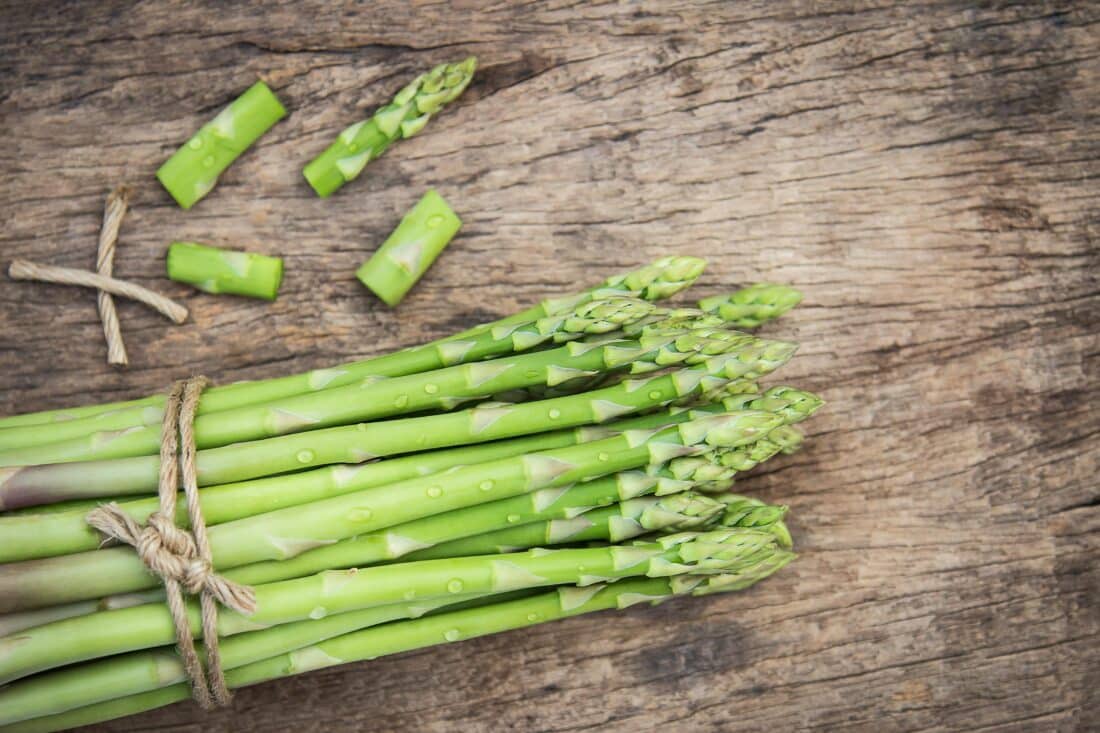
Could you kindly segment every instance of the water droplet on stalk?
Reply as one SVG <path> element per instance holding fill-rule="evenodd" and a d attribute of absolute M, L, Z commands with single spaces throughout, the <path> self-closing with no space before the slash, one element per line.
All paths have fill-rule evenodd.
<path fill-rule="evenodd" d="M 451 629 L 444 632 L 444 637 L 445 641 L 455 641 L 459 639 L 461 635 L 458 629 Z"/>
<path fill-rule="evenodd" d="M 483 491 L 490 491 L 494 486 L 494 482 L 490 480 L 485 480 L 480 483 L 479 488 Z"/>
<path fill-rule="evenodd" d="M 516 523 L 520 521 L 521 517 L 517 514 L 511 514 L 507 516 L 507 521 L 510 523 Z"/>
<path fill-rule="evenodd" d="M 453 579 L 448 582 L 447 587 L 448 592 L 453 593 L 460 593 L 463 589 L 463 584 L 461 580 L 457 579 Z"/>
<path fill-rule="evenodd" d="M 437 498 L 441 496 L 443 492 L 442 488 L 438 486 L 431 486 L 426 490 L 427 495 L 432 498 Z"/>
<path fill-rule="evenodd" d="M 297 453 L 296 458 L 299 462 L 305 464 L 313 461 L 315 456 L 313 452 L 309 450 L 302 450 Z"/>

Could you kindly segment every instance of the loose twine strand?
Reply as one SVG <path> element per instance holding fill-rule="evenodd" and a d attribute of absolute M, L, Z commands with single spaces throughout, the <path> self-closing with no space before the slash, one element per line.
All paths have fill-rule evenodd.
<path fill-rule="evenodd" d="M 128 358 L 122 337 L 118 316 L 112 295 L 128 298 L 150 306 L 177 324 L 183 323 L 188 317 L 188 309 L 168 298 L 133 283 L 113 277 L 114 256 L 122 221 L 128 209 L 132 189 L 119 185 L 107 197 L 98 243 L 96 271 L 45 265 L 21 259 L 14 260 L 9 267 L 8 274 L 12 279 L 37 281 L 80 286 L 97 290 L 97 305 L 108 349 L 108 362 L 113 365 L 127 365 Z"/>
<path fill-rule="evenodd" d="M 188 313 L 186 308 L 165 297 L 136 284 L 80 269 L 40 264 L 21 259 L 12 260 L 9 270 L 9 277 L 18 280 L 34 280 L 46 282 L 73 285 L 105 291 L 109 293 L 141 302 L 155 309 L 177 324 L 181 324 L 186 320 Z"/>
<path fill-rule="evenodd" d="M 112 277 L 114 256 L 122 220 L 126 213 L 131 192 L 127 186 L 118 186 L 108 196 L 98 243 L 96 270 L 101 276 Z M 114 365 L 128 365 L 128 357 L 122 337 L 119 320 L 113 299 L 110 293 L 101 290 L 97 292 L 97 304 L 108 349 L 108 363 Z"/>
<path fill-rule="evenodd" d="M 97 508 L 86 516 L 88 524 L 108 536 L 135 547 L 143 563 L 164 581 L 168 604 L 175 628 L 178 650 L 192 683 L 193 697 L 203 709 L 227 705 L 231 698 L 221 665 L 217 628 L 217 602 L 244 615 L 253 613 L 256 607 L 255 592 L 249 587 L 232 582 L 214 573 L 208 536 L 199 501 L 193 421 L 201 393 L 209 382 L 205 377 L 198 376 L 176 382 L 169 393 L 163 418 L 158 490 L 159 506 L 143 527 L 113 502 Z M 202 632 L 206 653 L 205 670 L 197 652 L 182 590 L 199 594 Z M 178 486 L 181 472 L 191 533 L 175 525 Z"/>

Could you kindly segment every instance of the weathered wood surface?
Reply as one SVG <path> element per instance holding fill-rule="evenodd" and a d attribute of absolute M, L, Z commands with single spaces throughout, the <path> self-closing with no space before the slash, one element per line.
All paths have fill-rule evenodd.
<path fill-rule="evenodd" d="M 206 717 L 187 703 L 105 726 L 100 730 L 333 731 L 637 731 L 659 729 L 714 731 L 1095 731 L 1100 673 L 1100 303 L 1097 199 L 1100 194 L 1100 8 L 1093 3 L 688 3 L 363 3 L 27 3 L 7 1 L 0 30 L 0 103 L 6 144 L 0 148 L 0 255 L 91 267 L 103 198 L 118 181 L 138 187 L 133 212 L 123 226 L 115 273 L 185 300 L 194 320 L 178 328 L 130 303 L 119 305 L 132 367 L 108 369 L 92 293 L 10 282 L 0 285 L 0 413 L 141 395 L 196 371 L 220 381 L 276 375 L 386 350 L 446 333 L 667 252 L 705 254 L 711 261 L 700 295 L 752 280 L 791 281 L 806 291 L 806 305 L 769 330 L 805 343 L 781 378 L 822 392 L 830 406 L 811 422 L 808 449 L 744 483 L 744 489 L 791 505 L 802 559 L 753 592 L 584 619 L 310 675 L 241 692 L 233 709 Z M 421 69 L 470 51 L 484 67 L 465 97 L 414 140 L 402 143 L 332 200 L 315 199 L 298 170 L 339 131 Z M 193 211 L 180 211 L 154 182 L 153 170 L 190 132 L 259 75 L 269 81 L 292 110 Z M 438 187 L 467 221 L 461 235 L 397 312 L 385 309 L 353 280 L 353 271 L 428 185 Z M 275 304 L 200 295 L 163 279 L 163 254 L 172 238 L 204 240 L 286 255 L 287 279 Z"/>

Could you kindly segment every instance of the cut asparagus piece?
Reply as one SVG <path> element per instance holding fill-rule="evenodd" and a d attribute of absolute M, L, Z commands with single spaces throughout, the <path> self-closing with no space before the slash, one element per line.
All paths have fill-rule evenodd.
<path fill-rule="evenodd" d="M 273 92 L 261 81 L 256 83 L 205 125 L 167 161 L 157 171 L 157 178 L 182 208 L 188 209 L 205 196 L 216 184 L 219 176 L 256 140 L 272 126 L 286 115 L 286 110 Z"/>
<path fill-rule="evenodd" d="M 219 637 L 410 600 L 447 598 L 463 594 L 495 593 L 562 584 L 586 585 L 636 576 L 660 577 L 688 573 L 712 574 L 741 567 L 778 550 L 773 534 L 741 528 L 698 533 L 687 532 L 662 537 L 653 542 L 548 551 L 541 548 L 521 553 L 427 560 L 357 569 L 326 571 L 309 577 L 255 586 L 256 610 L 247 616 L 225 609 L 217 619 Z M 59 621 L 22 632 L 18 637 L 5 639 L 9 647 L 0 659 L 0 684 L 66 664 L 172 643 L 175 635 L 171 614 L 165 604 L 151 604 Z M 194 633 L 201 634 L 198 606 L 191 602 L 188 615 Z M 0 711 L 5 707 L 17 685 L 0 691 Z"/>
<path fill-rule="evenodd" d="M 354 124 L 342 131 L 335 142 L 304 168 L 303 174 L 317 194 L 323 198 L 329 196 L 346 183 L 358 177 L 367 164 L 384 153 L 392 143 L 399 139 L 410 137 L 423 129 L 432 115 L 459 96 L 469 84 L 477 67 L 477 59 L 471 56 L 460 62 L 440 65 L 419 76 L 399 92 L 391 103 L 377 110 L 371 118 Z"/>
<path fill-rule="evenodd" d="M 522 312 L 441 340 L 393 354 L 286 377 L 216 386 L 206 389 L 198 409 L 199 414 L 259 403 L 328 387 L 348 384 L 367 376 L 398 376 L 457 363 L 453 359 L 442 363 L 432 362 L 426 367 L 416 366 L 414 355 L 434 354 L 438 357 L 461 352 L 460 347 L 441 345 L 454 341 L 468 341 L 471 334 L 519 325 L 572 311 L 577 305 L 604 298 L 632 296 L 652 301 L 671 297 L 691 285 L 703 271 L 706 261 L 695 257 L 677 256 L 662 258 L 637 270 L 613 276 L 593 288 L 568 296 L 547 300 Z M 23 428 L 33 425 L 60 425 L 74 420 L 114 414 L 123 409 L 164 406 L 164 397 L 160 394 L 134 400 L 30 413 L 0 419 L 0 447 L 12 447 L 52 441 L 48 439 L 29 443 L 8 444 L 8 436 L 19 435 L 17 431 L 5 432 L 9 428 Z M 95 427 L 77 434 L 93 432 Z"/>
<path fill-rule="evenodd" d="M 281 258 L 240 251 L 227 250 L 191 242 L 173 242 L 169 248 L 166 261 L 167 276 L 172 280 L 192 285 L 200 290 L 215 294 L 234 294 L 272 301 L 276 298 L 283 274 L 283 262 Z"/>
<path fill-rule="evenodd" d="M 390 307 L 395 307 L 427 270 L 458 231 L 462 222 L 442 197 L 433 190 L 429 190 L 411 210 L 406 213 L 397 227 L 370 259 L 357 270 L 356 277 Z"/>

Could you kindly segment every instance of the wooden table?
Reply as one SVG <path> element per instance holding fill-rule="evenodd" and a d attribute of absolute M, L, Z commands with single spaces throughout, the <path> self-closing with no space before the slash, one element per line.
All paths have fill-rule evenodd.
<path fill-rule="evenodd" d="M 696 290 L 705 296 L 757 279 L 790 282 L 806 291 L 805 305 L 766 331 L 804 343 L 780 378 L 823 393 L 829 404 L 808 426 L 808 446 L 741 483 L 742 490 L 790 504 L 801 560 L 752 592 L 581 619 L 299 677 L 241 692 L 231 710 L 204 716 L 188 702 L 96 730 L 229 731 L 1095 731 L 1100 713 L 1100 378 L 1100 185 L 1100 7 L 1089 2 L 971 3 L 470 3 L 259 3 L 7 3 L 0 33 L 0 97 L 5 143 L 0 149 L 0 255 L 90 268 L 104 196 L 120 181 L 137 187 L 134 209 L 123 226 L 115 273 L 183 300 L 193 317 L 180 328 L 129 302 L 119 307 L 132 365 L 123 371 L 107 367 L 92 293 L 65 287 L 6 282 L 0 288 L 0 413 L 141 395 L 200 371 L 219 382 L 278 375 L 380 352 L 449 333 L 670 252 L 706 255 L 712 264 Z M 416 73 L 471 51 L 483 68 L 462 100 L 328 201 L 316 198 L 299 175 L 302 164 Z M 276 89 L 291 113 L 228 171 L 215 191 L 191 211 L 180 210 L 154 180 L 153 171 L 194 129 L 259 76 Z M 451 200 L 466 222 L 463 232 L 399 309 L 387 310 L 353 279 L 353 271 L 430 185 Z M 163 253 L 172 239 L 191 239 L 281 254 L 288 272 L 275 304 L 200 294 L 164 279 Z"/>

